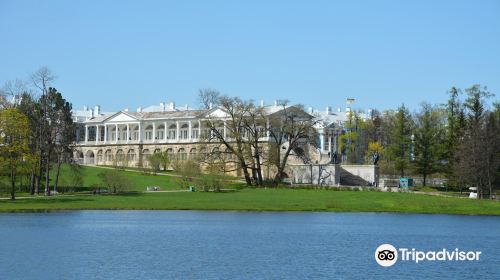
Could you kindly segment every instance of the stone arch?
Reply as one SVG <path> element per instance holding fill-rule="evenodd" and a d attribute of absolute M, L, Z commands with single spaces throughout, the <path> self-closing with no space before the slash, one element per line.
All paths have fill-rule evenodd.
<path fill-rule="evenodd" d="M 103 161 L 103 151 L 101 148 L 99 151 L 98 149 L 96 163 L 97 164 Z"/>
<path fill-rule="evenodd" d="M 84 162 L 84 155 L 82 151 L 76 151 L 75 154 L 75 161 L 80 164 L 83 164 Z"/>
<path fill-rule="evenodd" d="M 108 162 L 112 162 L 113 160 L 113 155 L 111 149 L 107 149 L 105 152 L 105 161 Z"/>
<path fill-rule="evenodd" d="M 127 153 L 127 159 L 129 162 L 133 162 L 136 161 L 136 154 L 134 150 L 133 149 L 129 149 Z"/>
<path fill-rule="evenodd" d="M 184 148 L 180 148 L 177 153 L 178 155 L 178 159 L 181 160 L 186 160 L 187 158 L 187 154 L 185 149 Z"/>
<path fill-rule="evenodd" d="M 125 159 L 125 155 L 122 149 L 119 149 L 116 153 L 116 160 L 119 161 L 124 161 Z"/>
<path fill-rule="evenodd" d="M 87 164 L 94 165 L 95 163 L 95 155 L 93 151 L 92 150 L 88 150 L 85 154 L 85 164 Z"/>

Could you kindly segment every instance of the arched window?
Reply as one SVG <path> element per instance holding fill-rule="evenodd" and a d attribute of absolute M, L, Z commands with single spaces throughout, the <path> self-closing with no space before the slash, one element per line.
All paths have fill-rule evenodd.
<path fill-rule="evenodd" d="M 111 150 L 109 148 L 107 151 L 106 149 L 105 156 L 105 161 L 109 162 L 113 161 L 113 155 Z"/>
<path fill-rule="evenodd" d="M 125 156 L 123 150 L 121 150 L 121 149 L 117 151 L 116 156 L 117 161 L 123 161 L 125 160 Z"/>
<path fill-rule="evenodd" d="M 131 132 L 130 139 L 128 140 L 138 141 L 139 139 L 139 127 L 140 126 L 136 125 L 131 128 Z"/>
<path fill-rule="evenodd" d="M 86 152 L 85 159 L 85 164 L 95 164 L 95 156 L 93 151 L 89 150 Z"/>
<path fill-rule="evenodd" d="M 179 138 L 182 139 L 188 139 L 188 132 L 189 128 L 188 124 L 183 124 L 180 129 L 180 133 Z"/>
<path fill-rule="evenodd" d="M 173 158 L 174 153 L 172 148 L 168 148 L 166 152 L 167 152 L 168 158 L 171 158 L 169 159 Z"/>
<path fill-rule="evenodd" d="M 127 154 L 127 160 L 130 162 L 135 161 L 136 157 L 135 151 L 132 149 L 130 149 Z"/>
<path fill-rule="evenodd" d="M 179 160 L 186 160 L 187 158 L 187 154 L 184 148 L 180 148 L 178 151 L 178 156 Z"/>
<path fill-rule="evenodd" d="M 173 124 L 169 126 L 168 131 L 168 137 L 166 138 L 171 139 L 176 139 L 176 130 L 177 128 L 175 124 Z"/>
<path fill-rule="evenodd" d="M 194 159 L 196 156 L 196 150 L 197 152 L 196 148 L 191 148 L 189 153 L 189 157 L 190 159 Z"/>
<path fill-rule="evenodd" d="M 199 134 L 199 124 L 197 123 L 192 126 L 191 138 L 194 139 L 198 139 L 200 135 Z"/>
<path fill-rule="evenodd" d="M 156 139 L 160 140 L 164 139 L 165 127 L 163 124 L 159 126 L 158 126 L 156 130 Z"/>
<path fill-rule="evenodd" d="M 149 141 L 153 140 L 153 127 L 152 125 L 148 125 L 145 129 L 145 140 Z"/>
<path fill-rule="evenodd" d="M 143 164 L 148 165 L 149 165 L 149 158 L 151 155 L 150 150 L 148 149 L 144 149 L 142 153 L 143 155 Z"/>
<path fill-rule="evenodd" d="M 97 163 L 102 162 L 103 160 L 103 152 L 102 150 L 98 150 L 97 155 Z"/>

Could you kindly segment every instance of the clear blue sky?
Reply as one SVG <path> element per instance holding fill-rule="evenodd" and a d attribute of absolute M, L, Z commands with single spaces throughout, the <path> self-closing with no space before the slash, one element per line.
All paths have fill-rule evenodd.
<path fill-rule="evenodd" d="M 99 104 L 106 110 L 117 110 L 173 100 L 178 105 L 197 105 L 197 93 L 199 88 L 213 88 L 227 94 L 271 102 L 275 99 L 286 99 L 324 110 L 325 105 L 344 106 L 346 96 L 356 98 L 355 108 L 393 108 L 404 102 L 413 110 L 423 101 L 445 103 L 446 91 L 452 86 L 467 87 L 475 83 L 486 85 L 493 92 L 500 96 L 500 1 L 277 1 L 108 1 L 46 1 L 0 0 L 0 83 L 17 78 L 24 78 L 41 66 L 46 65 L 58 76 L 55 86 L 77 107 Z"/>

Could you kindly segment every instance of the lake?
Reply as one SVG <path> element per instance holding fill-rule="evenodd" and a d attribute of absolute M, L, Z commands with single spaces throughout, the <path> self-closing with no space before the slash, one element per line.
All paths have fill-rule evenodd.
<path fill-rule="evenodd" d="M 243 212 L 194 211 L 77 211 L 37 214 L 0 214 L 0 279 L 346 279 L 428 279 L 432 278 L 449 279 L 500 279 L 500 217 L 482 216 L 428 215 L 376 213 Z M 398 262 L 390 267 L 380 267 L 374 259 L 375 249 L 382 243 L 389 243 L 398 248 L 413 248 L 426 251 L 458 248 L 465 251 L 481 251 L 480 261 L 450 261 Z"/>

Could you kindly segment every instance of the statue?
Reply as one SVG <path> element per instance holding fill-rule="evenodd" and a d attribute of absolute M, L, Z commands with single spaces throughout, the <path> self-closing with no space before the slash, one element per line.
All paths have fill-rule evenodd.
<path fill-rule="evenodd" d="M 375 151 L 375 153 L 373 155 L 373 164 L 376 165 L 377 165 L 377 164 L 379 160 L 380 156 L 378 152 L 379 151 Z"/>

